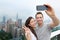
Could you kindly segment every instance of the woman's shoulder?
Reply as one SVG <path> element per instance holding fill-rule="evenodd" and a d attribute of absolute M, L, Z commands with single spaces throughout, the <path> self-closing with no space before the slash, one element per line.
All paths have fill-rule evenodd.
<path fill-rule="evenodd" d="M 33 40 L 37 40 L 37 39 L 33 33 L 31 32 L 30 31 L 31 39 Z"/>

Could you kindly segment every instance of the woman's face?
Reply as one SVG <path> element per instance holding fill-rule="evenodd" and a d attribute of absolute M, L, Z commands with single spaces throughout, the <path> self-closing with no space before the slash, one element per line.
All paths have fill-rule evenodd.
<path fill-rule="evenodd" d="M 30 21 L 30 22 L 29 26 L 33 27 L 34 29 L 36 25 L 36 22 L 34 18 L 33 17 Z"/>

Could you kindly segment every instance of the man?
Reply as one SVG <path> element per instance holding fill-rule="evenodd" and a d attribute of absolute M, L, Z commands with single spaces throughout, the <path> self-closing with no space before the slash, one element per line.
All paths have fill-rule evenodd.
<path fill-rule="evenodd" d="M 55 14 L 54 10 L 53 9 L 50 5 L 46 4 L 44 5 L 48 7 L 48 8 L 49 9 L 45 10 L 46 14 L 53 20 L 51 21 L 53 22 L 46 24 L 43 22 L 44 18 L 43 14 L 41 12 L 37 12 L 37 14 L 35 15 L 38 25 L 35 30 L 38 38 L 38 40 L 50 40 L 50 37 L 52 28 L 56 27 L 59 23 L 59 21 Z"/>

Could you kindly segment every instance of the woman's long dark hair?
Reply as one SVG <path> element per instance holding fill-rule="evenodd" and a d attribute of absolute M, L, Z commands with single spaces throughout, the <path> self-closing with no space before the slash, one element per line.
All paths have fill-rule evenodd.
<path fill-rule="evenodd" d="M 25 23 L 25 26 L 28 27 L 35 36 L 38 40 L 35 30 L 30 26 L 29 25 L 32 18 L 33 20 L 33 17 L 28 17 L 28 18 Z"/>

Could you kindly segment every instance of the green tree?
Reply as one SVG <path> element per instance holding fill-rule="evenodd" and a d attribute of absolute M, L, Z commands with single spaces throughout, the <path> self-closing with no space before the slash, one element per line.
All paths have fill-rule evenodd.
<path fill-rule="evenodd" d="M 8 40 L 12 38 L 12 37 L 11 33 L 8 33 L 2 30 L 0 30 L 0 40 Z"/>

